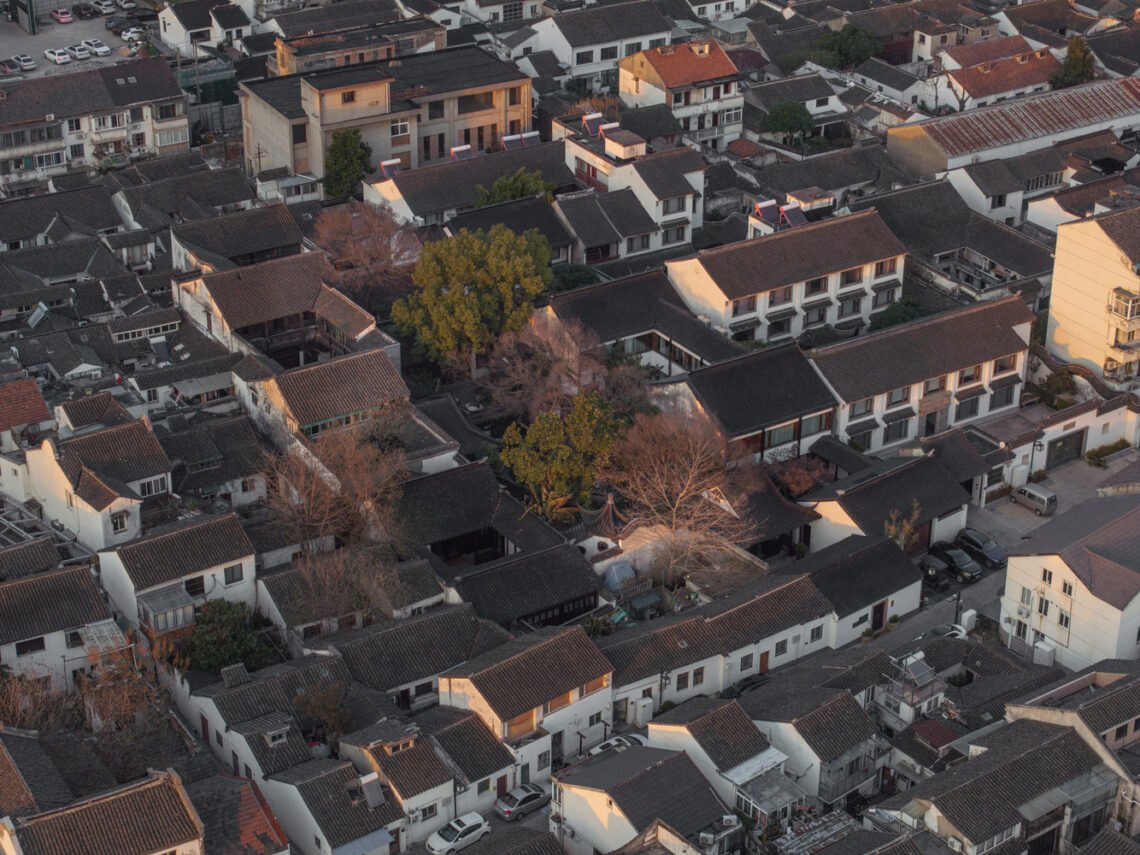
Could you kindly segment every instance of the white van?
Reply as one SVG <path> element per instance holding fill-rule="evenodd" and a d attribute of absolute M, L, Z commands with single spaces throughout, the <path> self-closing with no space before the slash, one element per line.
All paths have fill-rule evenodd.
<path fill-rule="evenodd" d="M 1052 514 L 1057 509 L 1057 497 L 1053 492 L 1034 484 L 1026 484 L 1014 489 L 1010 495 L 1010 500 L 1031 509 L 1039 516 Z"/>

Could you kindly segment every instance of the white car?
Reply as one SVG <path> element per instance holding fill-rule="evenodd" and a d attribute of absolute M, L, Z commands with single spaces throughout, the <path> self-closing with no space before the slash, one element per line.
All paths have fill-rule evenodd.
<path fill-rule="evenodd" d="M 105 16 L 112 14 L 115 10 L 115 6 L 113 0 L 92 0 L 91 5 L 101 14 Z"/>
<path fill-rule="evenodd" d="M 641 735 L 635 734 L 628 734 L 614 736 L 600 743 L 589 750 L 588 756 L 594 756 L 604 751 L 612 749 L 623 750 L 636 746 L 644 746 L 648 744 L 647 739 Z"/>
<path fill-rule="evenodd" d="M 117 4 L 121 9 L 126 10 L 133 9 L 137 7 L 136 1 L 135 3 L 134 0 L 116 0 Z"/>
<path fill-rule="evenodd" d="M 147 37 L 144 29 L 137 27 L 134 27 L 123 30 L 120 34 L 121 38 L 125 41 L 129 42 L 134 41 L 144 41 Z"/>
<path fill-rule="evenodd" d="M 91 55 L 98 56 L 105 56 L 111 54 L 111 49 L 101 40 L 97 38 L 83 40 L 81 43 Z"/>
<path fill-rule="evenodd" d="M 11 61 L 18 65 L 20 69 L 26 71 L 35 69 L 36 65 L 35 61 L 29 55 L 21 54 L 12 57 Z"/>
<path fill-rule="evenodd" d="M 85 60 L 91 58 L 91 53 L 85 45 L 81 44 L 66 46 L 66 53 L 74 60 Z"/>
<path fill-rule="evenodd" d="M 447 855 L 461 850 L 481 839 L 491 832 L 490 822 L 477 813 L 472 812 L 456 818 L 431 835 L 426 842 L 426 848 L 431 855 Z"/>
<path fill-rule="evenodd" d="M 71 59 L 66 50 L 50 48 L 44 51 L 44 56 L 50 61 L 58 65 L 69 63 Z"/>

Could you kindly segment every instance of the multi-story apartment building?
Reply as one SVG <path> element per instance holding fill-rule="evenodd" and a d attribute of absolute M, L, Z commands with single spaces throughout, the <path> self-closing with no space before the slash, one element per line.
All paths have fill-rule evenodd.
<path fill-rule="evenodd" d="M 241 91 L 247 168 L 254 173 L 283 166 L 293 174 L 324 175 L 326 153 L 336 131 L 356 128 L 372 150 L 373 168 L 385 164 L 406 169 L 449 157 L 452 148 L 466 146 L 479 151 L 497 147 L 501 136 L 529 131 L 531 108 L 530 81 L 527 76 L 472 45 L 445 51 L 434 51 L 379 63 L 369 63 L 243 84 Z"/>
<path fill-rule="evenodd" d="M 865 326 L 874 312 L 887 308 L 900 295 L 906 250 L 875 211 L 862 213 L 793 227 L 753 239 L 706 251 L 691 257 L 665 262 L 668 276 L 690 309 L 741 340 L 787 341 L 810 329 L 827 327 L 854 328 Z"/>
<path fill-rule="evenodd" d="M 1057 229 L 1057 241 L 1046 344 L 1049 351 L 1061 359 L 1083 365 L 1099 373 L 1109 383 L 1126 389 L 1134 380 L 1140 360 L 1140 243 L 1136 239 L 1136 230 L 1140 222 L 1140 207 L 1061 224 Z"/>
<path fill-rule="evenodd" d="M 268 71 L 270 76 L 281 76 L 376 61 L 433 50 L 442 50 L 446 45 L 446 28 L 425 16 L 414 19 L 376 24 L 349 30 L 292 37 L 278 35 L 274 56 L 269 60 Z"/>
<path fill-rule="evenodd" d="M 623 102 L 638 107 L 664 104 L 670 107 L 689 140 L 706 144 L 715 149 L 723 147 L 740 136 L 743 128 L 743 97 L 738 69 L 722 48 L 714 41 L 698 41 L 678 46 L 668 45 L 639 52 L 619 60 L 619 87 Z"/>
<path fill-rule="evenodd" d="M 1033 314 L 1019 295 L 946 312 L 810 351 L 809 357 L 840 402 L 835 428 L 839 438 L 868 451 L 940 433 L 946 429 L 994 413 L 1016 410 L 1025 372 Z"/>
<path fill-rule="evenodd" d="M 154 58 L 72 74 L 48 76 L 7 85 L 0 103 L 0 182 L 8 193 L 17 193 L 43 183 L 49 178 L 76 169 L 125 162 L 132 157 L 183 152 L 189 149 L 189 128 L 184 95 L 164 58 Z"/>

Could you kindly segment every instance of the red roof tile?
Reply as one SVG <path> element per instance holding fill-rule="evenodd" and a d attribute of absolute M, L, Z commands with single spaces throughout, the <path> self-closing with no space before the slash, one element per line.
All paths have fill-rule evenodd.
<path fill-rule="evenodd" d="M 51 416 L 34 379 L 26 378 L 0 386 L 0 429 L 4 430 L 51 420 Z"/>
<path fill-rule="evenodd" d="M 1013 36 L 947 48 L 941 52 L 956 62 L 959 66 L 966 68 L 985 62 L 990 62 L 995 60 L 1032 52 L 1032 48 L 1022 35 Z"/>
<path fill-rule="evenodd" d="M 1039 85 L 1047 85 L 1051 75 L 1062 69 L 1061 63 L 1050 52 L 1042 56 L 1031 55 L 1024 63 L 1017 58 L 1010 58 L 962 69 L 948 71 L 949 76 L 973 98 L 978 99 L 1020 90 Z"/>
<path fill-rule="evenodd" d="M 933 748 L 938 749 L 960 738 L 961 735 L 947 725 L 935 720 L 922 720 L 913 725 L 912 730 L 921 740 Z"/>
<path fill-rule="evenodd" d="M 685 45 L 660 47 L 642 52 L 622 61 L 622 65 L 635 74 L 642 74 L 646 64 L 653 68 L 667 87 L 674 88 L 736 75 L 738 71 L 735 65 L 718 44 L 710 41 L 697 41 Z"/>

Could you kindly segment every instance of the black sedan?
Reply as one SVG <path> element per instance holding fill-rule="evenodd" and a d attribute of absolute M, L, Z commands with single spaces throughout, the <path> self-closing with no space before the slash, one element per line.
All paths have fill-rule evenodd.
<path fill-rule="evenodd" d="M 1007 558 L 1003 550 L 992 538 L 980 531 L 969 528 L 963 528 L 956 537 L 954 543 L 981 564 L 990 569 L 1004 569 L 1007 565 Z"/>
<path fill-rule="evenodd" d="M 135 26 L 136 23 L 125 17 L 117 16 L 113 16 L 105 19 L 105 28 L 117 34 L 125 29 Z"/>
<path fill-rule="evenodd" d="M 938 542 L 929 547 L 929 554 L 943 561 L 947 566 L 947 573 L 960 582 L 975 582 L 981 577 L 982 573 L 981 567 L 965 552 L 953 544 L 944 542 Z"/>
<path fill-rule="evenodd" d="M 928 555 L 921 560 L 920 565 L 923 572 L 923 587 L 928 590 L 941 591 L 947 590 L 950 586 L 949 577 L 949 570 L 945 562 L 934 556 Z"/>

